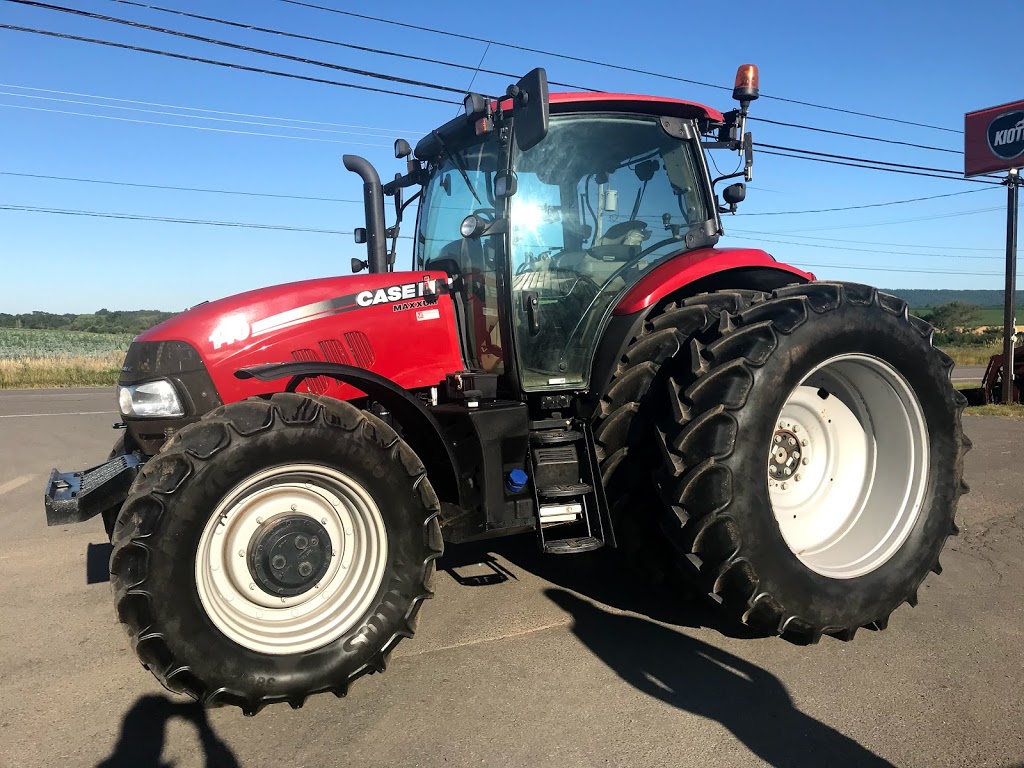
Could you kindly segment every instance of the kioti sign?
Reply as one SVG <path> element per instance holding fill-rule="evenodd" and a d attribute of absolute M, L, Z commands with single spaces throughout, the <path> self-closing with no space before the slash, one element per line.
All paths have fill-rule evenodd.
<path fill-rule="evenodd" d="M 965 150 L 964 154 L 965 176 L 969 176 L 1024 167 L 1024 100 L 965 114 Z"/>

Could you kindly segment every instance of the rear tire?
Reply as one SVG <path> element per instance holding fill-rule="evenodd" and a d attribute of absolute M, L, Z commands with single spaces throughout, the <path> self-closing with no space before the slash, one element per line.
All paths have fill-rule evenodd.
<path fill-rule="evenodd" d="M 186 693 L 206 706 L 235 704 L 251 715 L 269 703 L 284 701 L 298 708 L 310 694 L 328 690 L 343 697 L 352 681 L 366 673 L 384 670 L 388 654 L 402 637 L 412 636 L 421 602 L 430 596 L 435 561 L 443 547 L 437 520 L 439 505 L 419 459 L 386 423 L 341 401 L 294 394 L 278 394 L 269 401 L 253 400 L 227 405 L 179 431 L 141 471 L 121 512 L 113 533 L 112 584 L 118 614 L 140 659 L 169 690 Z"/>
<path fill-rule="evenodd" d="M 939 572 L 938 557 L 948 535 L 957 531 L 953 520 L 963 484 L 963 458 L 969 444 L 962 432 L 960 415 L 966 401 L 949 383 L 953 361 L 931 345 L 932 327 L 909 315 L 906 302 L 863 285 L 814 283 L 787 287 L 695 335 L 689 352 L 666 364 L 668 375 L 657 393 L 657 439 L 663 455 L 655 479 L 663 500 L 661 524 L 701 589 L 731 615 L 758 632 L 783 635 L 797 642 L 816 642 L 824 632 L 849 640 L 860 626 L 884 628 L 892 611 L 903 602 L 917 604 L 917 589 L 929 571 Z M 793 481 L 802 471 L 804 487 Z"/>
<path fill-rule="evenodd" d="M 620 553 L 630 571 L 651 586 L 669 583 L 687 592 L 690 586 L 681 580 L 674 554 L 665 541 L 652 511 L 660 502 L 649 480 L 651 468 L 660 458 L 650 436 L 654 425 L 652 389 L 657 390 L 661 368 L 665 363 L 685 356 L 695 335 L 717 325 L 722 312 L 739 312 L 764 295 L 758 292 L 746 290 L 725 290 L 701 294 L 663 307 L 645 321 L 637 337 L 632 340 L 618 363 L 595 415 L 594 436 L 602 479 L 611 510 Z"/>

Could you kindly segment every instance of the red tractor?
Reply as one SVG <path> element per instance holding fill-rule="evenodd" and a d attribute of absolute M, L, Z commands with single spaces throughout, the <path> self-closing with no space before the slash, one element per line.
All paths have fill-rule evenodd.
<path fill-rule="evenodd" d="M 444 544 L 534 531 L 543 552 L 566 555 L 616 545 L 633 560 L 682 572 L 738 623 L 803 643 L 885 626 L 892 610 L 915 597 L 954 526 L 966 447 L 959 417 L 965 400 L 950 385 L 951 360 L 931 345 L 932 330 L 899 299 L 862 285 L 821 281 L 758 250 L 718 248 L 723 219 L 745 196 L 742 182 L 715 193 L 715 184 L 734 175 L 751 179 L 751 138 L 744 128 L 748 105 L 757 95 L 756 67 L 744 65 L 733 92 L 741 107 L 728 113 L 679 99 L 603 93 L 548 94 L 544 70 L 534 70 L 498 100 L 469 93 L 463 114 L 428 134 L 415 147 L 395 142 L 407 171 L 383 186 L 368 161 L 347 155 L 344 164 L 364 180 L 367 261 L 354 260 L 353 274 L 266 288 L 199 305 L 140 335 L 128 350 L 117 389 L 124 431 L 106 464 L 80 472 L 52 474 L 46 492 L 47 521 L 54 526 L 101 516 L 113 543 L 110 570 L 117 612 L 140 659 L 168 689 L 189 694 L 205 705 L 234 704 L 251 714 L 273 701 L 299 706 L 314 692 L 344 693 L 361 674 L 381 670 L 397 641 L 412 635 Z M 409 271 L 396 269 L 395 250 L 403 209 L 420 198 Z M 712 180 L 704 156 L 709 148 L 741 151 L 746 170 Z M 395 199 L 396 223 L 385 228 L 384 196 Z"/>

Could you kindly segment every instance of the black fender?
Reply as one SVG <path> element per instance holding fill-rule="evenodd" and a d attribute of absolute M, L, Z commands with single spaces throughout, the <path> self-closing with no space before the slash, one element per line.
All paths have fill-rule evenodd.
<path fill-rule="evenodd" d="M 355 387 L 388 409 L 400 424 L 403 438 L 424 462 L 432 486 L 440 499 L 461 506 L 462 495 L 459 480 L 460 474 L 457 460 L 444 436 L 442 427 L 420 399 L 387 378 L 355 366 L 325 362 L 291 362 L 266 364 L 245 368 L 235 372 L 236 378 L 268 381 L 289 378 L 287 391 L 295 391 L 299 383 L 308 378 L 326 376 Z"/>

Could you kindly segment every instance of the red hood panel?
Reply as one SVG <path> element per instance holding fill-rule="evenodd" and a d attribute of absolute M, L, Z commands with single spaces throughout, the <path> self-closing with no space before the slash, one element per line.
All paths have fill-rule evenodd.
<path fill-rule="evenodd" d="M 199 353 L 225 403 L 284 387 L 234 377 L 235 370 L 264 363 L 323 360 L 365 367 L 407 388 L 431 386 L 443 381 L 445 374 L 463 369 L 451 299 L 443 292 L 433 304 L 423 298 L 425 280 L 443 280 L 447 277 L 441 272 L 398 272 L 310 280 L 255 290 L 199 305 L 156 326 L 138 337 L 139 341 L 181 340 L 190 343 Z M 310 389 L 344 397 L 336 383 L 326 380 L 311 380 Z M 349 387 L 348 398 L 355 395 Z"/>

